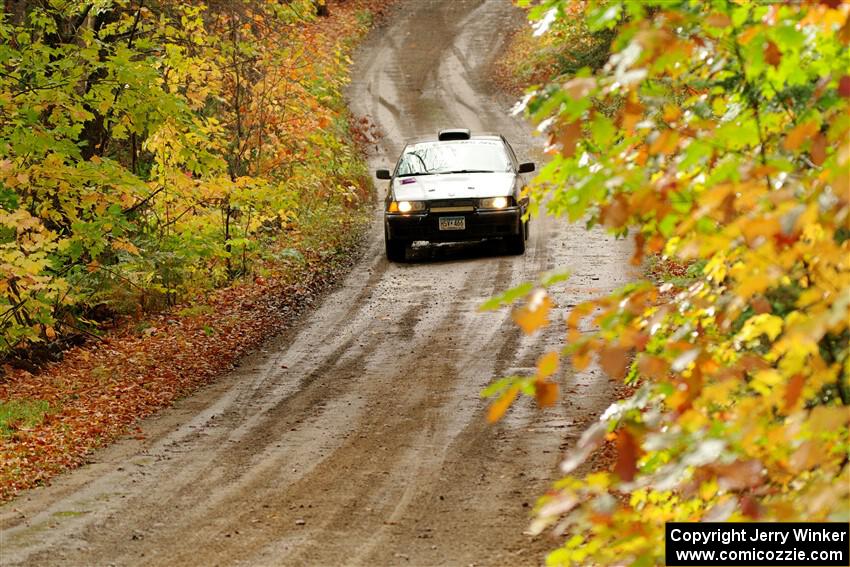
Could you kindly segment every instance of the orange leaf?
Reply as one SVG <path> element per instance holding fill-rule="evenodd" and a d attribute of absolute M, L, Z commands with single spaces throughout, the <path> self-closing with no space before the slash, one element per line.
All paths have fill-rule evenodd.
<path fill-rule="evenodd" d="M 642 262 L 645 254 L 645 250 L 646 236 L 641 233 L 636 233 L 634 239 L 635 243 L 634 252 L 632 257 L 630 261 L 631 265 L 636 266 L 640 266 Z"/>
<path fill-rule="evenodd" d="M 643 376 L 657 380 L 662 380 L 667 377 L 669 365 L 664 359 L 653 355 L 643 354 L 638 361 L 638 369 Z"/>
<path fill-rule="evenodd" d="M 670 104 L 665 106 L 663 110 L 663 117 L 666 122 L 670 123 L 674 122 L 681 117 L 682 113 L 681 109 L 678 106 Z"/>
<path fill-rule="evenodd" d="M 591 355 L 589 350 L 585 344 L 582 348 L 575 352 L 572 356 L 572 364 L 575 369 L 580 371 L 585 369 L 589 366 L 591 359 Z"/>
<path fill-rule="evenodd" d="M 572 157 L 575 153 L 576 145 L 582 134 L 580 122 L 575 121 L 562 125 L 555 133 L 555 137 L 560 144 L 562 149 L 561 152 L 565 157 Z"/>
<path fill-rule="evenodd" d="M 839 95 L 844 98 L 850 98 L 850 76 L 845 75 L 839 80 L 838 91 Z"/>
<path fill-rule="evenodd" d="M 838 37 L 841 42 L 846 45 L 850 44 L 850 15 L 846 19 L 844 24 L 838 33 Z"/>
<path fill-rule="evenodd" d="M 574 99 L 578 100 L 587 96 L 596 86 L 596 79 L 590 78 L 574 78 L 564 83 L 562 88 L 566 92 Z"/>
<path fill-rule="evenodd" d="M 724 14 L 720 13 L 713 13 L 708 16 L 705 20 L 708 24 L 714 27 L 720 28 L 729 26 L 732 23 L 730 18 Z"/>
<path fill-rule="evenodd" d="M 623 428 L 618 433 L 616 444 L 617 448 L 617 460 L 613 471 L 619 476 L 622 481 L 629 482 L 633 480 L 637 471 L 637 463 L 639 448 L 637 443 L 634 437 L 627 429 Z"/>
<path fill-rule="evenodd" d="M 600 365 L 605 372 L 612 378 L 621 379 L 625 377 L 629 364 L 629 349 L 617 346 L 613 347 L 605 348 L 600 351 Z"/>
<path fill-rule="evenodd" d="M 539 407 L 546 407 L 554 405 L 558 398 L 558 384 L 541 380 L 537 380 L 535 383 L 535 396 Z"/>
<path fill-rule="evenodd" d="M 644 112 L 644 107 L 639 101 L 636 94 L 633 91 L 627 100 L 621 115 L 621 127 L 628 132 L 631 133 L 636 125 L 642 117 Z"/>
<path fill-rule="evenodd" d="M 578 305 L 571 310 L 566 320 L 566 326 L 570 329 L 577 329 L 581 320 L 592 312 L 593 308 L 593 303 L 586 302 Z"/>
<path fill-rule="evenodd" d="M 520 326 L 524 333 L 529 334 L 542 327 L 548 324 L 548 314 L 552 306 L 552 302 L 544 290 L 541 289 L 534 292 L 526 305 L 521 308 L 515 310 L 512 315 L 515 322 Z"/>
<path fill-rule="evenodd" d="M 769 238 L 780 232 L 781 228 L 779 220 L 774 217 L 763 217 L 752 219 L 744 219 L 741 228 L 743 234 L 750 246 L 755 243 L 759 237 Z"/>
<path fill-rule="evenodd" d="M 715 464 L 708 467 L 717 477 L 719 486 L 725 490 L 739 490 L 759 486 L 763 481 L 761 473 L 763 467 L 758 460 L 751 460 L 745 461 L 740 460 L 727 464 Z"/>
<path fill-rule="evenodd" d="M 554 352 L 550 352 L 540 357 L 537 363 L 537 375 L 538 379 L 542 380 L 554 374 L 558 367 L 559 357 L 558 353 Z"/>
<path fill-rule="evenodd" d="M 816 165 L 820 166 L 826 160 L 827 142 L 826 138 L 822 134 L 818 133 L 813 140 L 811 145 L 810 152 L 812 162 Z"/>
<path fill-rule="evenodd" d="M 760 297 L 753 298 L 751 302 L 753 309 L 757 314 L 772 313 L 772 307 L 770 303 L 766 298 L 759 296 Z"/>
<path fill-rule="evenodd" d="M 622 195 L 617 195 L 609 204 L 604 206 L 601 211 L 601 220 L 606 227 L 613 228 L 619 228 L 625 224 L 629 217 L 628 200 Z"/>
<path fill-rule="evenodd" d="M 739 500 L 742 513 L 746 516 L 754 520 L 760 518 L 760 509 L 758 501 L 750 495 L 744 494 Z"/>
<path fill-rule="evenodd" d="M 785 390 L 785 397 L 784 411 L 787 412 L 791 411 L 796 405 L 800 397 L 805 381 L 805 377 L 801 374 L 795 374 L 790 380 Z"/>
<path fill-rule="evenodd" d="M 762 31 L 759 27 L 754 26 L 748 28 L 739 35 L 738 40 L 741 45 L 745 45 L 749 43 L 752 39 Z"/>
<path fill-rule="evenodd" d="M 648 150 L 651 155 L 661 154 L 668 155 L 674 151 L 678 145 L 679 137 L 677 133 L 671 130 L 664 130 L 653 141 Z"/>
<path fill-rule="evenodd" d="M 512 386 L 497 400 L 490 406 L 487 418 L 490 423 L 494 423 L 500 420 L 512 404 L 520 391 L 519 386 Z"/>
<path fill-rule="evenodd" d="M 769 40 L 764 52 L 765 61 L 774 67 L 777 67 L 781 62 L 782 54 L 777 45 L 772 41 Z"/>
<path fill-rule="evenodd" d="M 818 124 L 814 121 L 809 121 L 798 125 L 791 130 L 786 137 L 783 143 L 784 148 L 790 151 L 796 150 L 800 145 L 813 136 L 818 129 Z"/>

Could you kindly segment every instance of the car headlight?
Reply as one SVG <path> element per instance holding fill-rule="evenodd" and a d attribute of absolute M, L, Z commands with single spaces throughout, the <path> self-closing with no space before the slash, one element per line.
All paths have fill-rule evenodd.
<path fill-rule="evenodd" d="M 388 212 L 395 212 L 406 213 L 418 211 L 422 211 L 426 209 L 426 203 L 421 201 L 392 201 L 388 208 Z"/>
<path fill-rule="evenodd" d="M 502 209 L 508 206 L 509 201 L 507 197 L 494 197 L 492 198 L 481 199 L 479 203 L 479 208 L 492 209 Z"/>

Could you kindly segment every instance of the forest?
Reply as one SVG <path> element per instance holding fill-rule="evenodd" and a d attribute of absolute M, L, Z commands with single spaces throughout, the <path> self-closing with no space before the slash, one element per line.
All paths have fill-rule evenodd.
<path fill-rule="evenodd" d="M 578 304 L 565 319 L 563 349 L 541 355 L 535 376 L 505 378 L 484 392 L 495 399 L 489 417 L 497 421 L 521 392 L 535 397 L 541 407 L 556 403 L 558 385 L 551 380 L 561 360 L 579 370 L 596 361 L 612 379 L 630 384 L 633 392 L 610 407 L 584 434 L 559 467 L 565 475 L 538 504 L 535 532 L 550 528 L 565 538 L 562 546 L 548 555 L 549 565 L 663 564 L 665 521 L 850 521 L 850 103 L 850 5 L 837 1 L 790 3 L 525 0 L 534 28 L 516 40 L 510 55 L 516 85 L 531 81 L 520 106 L 546 138 L 551 159 L 534 183 L 535 202 L 549 213 L 608 230 L 634 242 L 633 262 L 646 276 L 605 297 Z M 534 289 L 520 287 L 492 300 L 486 308 L 528 297 L 513 315 L 524 332 L 534 333 L 550 324 L 548 314 L 553 304 L 544 289 L 553 279 Z M 610 466 L 588 472 L 582 463 L 606 446 L 613 455 Z"/>
<path fill-rule="evenodd" d="M 344 223 L 369 194 L 364 167 L 355 147 L 355 132 L 340 92 L 347 78 L 348 45 L 371 21 L 366 5 L 348 8 L 351 16 L 335 38 L 324 35 L 317 15 L 329 7 L 308 0 L 233 2 L 110 1 L 86 2 L 53 0 L 47 2 L 5 1 L 0 26 L 0 103 L 0 232 L 2 267 L 0 282 L 0 356 L 48 349 L 63 338 L 96 334 L 100 325 L 125 315 L 156 312 L 243 277 L 261 275 L 281 262 L 301 256 L 298 247 L 312 225 Z"/>
<path fill-rule="evenodd" d="M 850 3 L 845 1 L 749 2 L 734 0 L 209 0 L 0 0 L 0 502 L 0 528 L 9 531 L 18 565 L 60 549 L 86 565 L 144 548 L 192 561 L 262 563 L 271 547 L 282 564 L 435 564 L 664 565 L 666 522 L 850 522 Z M 378 249 L 385 229 L 376 206 L 383 194 L 366 167 L 396 157 L 404 141 L 444 127 L 507 131 L 519 153 L 543 158 L 522 197 L 530 198 L 531 233 L 526 256 L 507 256 L 487 244 L 413 247 L 414 261 L 390 265 Z M 74 467 L 72 485 L 16 497 Z M 121 437 L 123 453 L 93 453 Z M 219 543 L 204 557 L 191 538 Z M 111 477 L 131 496 L 115 504 Z M 148 561 L 143 553 L 121 557 L 130 565 Z"/>

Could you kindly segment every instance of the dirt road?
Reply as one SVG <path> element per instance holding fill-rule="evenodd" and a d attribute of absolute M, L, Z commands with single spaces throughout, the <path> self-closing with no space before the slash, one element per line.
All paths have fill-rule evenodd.
<path fill-rule="evenodd" d="M 553 477 L 562 451 L 580 432 L 584 423 L 609 404 L 610 384 L 597 370 L 560 376 L 568 396 L 556 407 L 540 413 L 525 399 L 498 426 L 488 426 L 479 390 L 495 377 L 530 370 L 544 347 L 560 341 L 557 328 L 534 340 L 521 336 L 506 311 L 479 313 L 476 306 L 494 293 L 556 267 L 570 268 L 575 276 L 556 291 L 559 311 L 628 280 L 629 245 L 543 217 L 533 220 L 529 250 L 524 257 L 506 256 L 492 246 L 446 246 L 414 250 L 415 262 L 396 266 L 385 261 L 378 214 L 363 258 L 342 285 L 293 328 L 244 361 L 240 369 L 143 424 L 144 440 L 126 439 L 95 455 L 94 462 L 0 509 L 0 565 L 538 565 L 553 542 L 523 536 L 531 505 Z M 486 76 L 510 29 L 523 22 L 508 0 L 402 0 L 387 25 L 375 31 L 358 54 L 350 96 L 355 114 L 372 116 L 385 135 L 372 165 L 391 165 L 406 138 L 453 125 L 505 133 L 522 158 L 539 159 L 538 144 L 524 123 L 506 114 L 512 101 L 494 94 Z"/>

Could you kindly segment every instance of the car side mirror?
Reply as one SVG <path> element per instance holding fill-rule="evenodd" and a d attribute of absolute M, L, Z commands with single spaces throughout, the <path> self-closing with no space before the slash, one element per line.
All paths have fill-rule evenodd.
<path fill-rule="evenodd" d="M 391 174 L 389 170 L 385 169 L 379 169 L 377 170 L 376 171 L 376 176 L 378 179 L 387 180 L 391 179 Z"/>
<path fill-rule="evenodd" d="M 518 169 L 518 173 L 522 174 L 523 173 L 529 173 L 535 171 L 535 164 L 532 162 L 526 162 L 520 164 Z"/>

